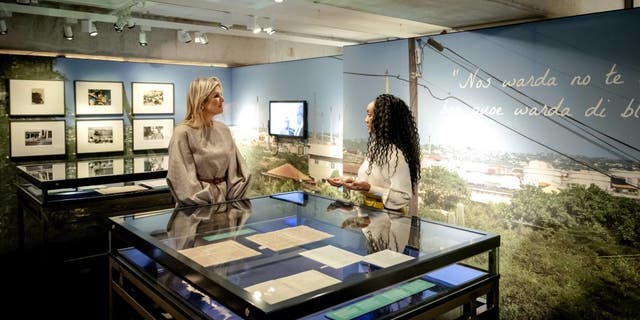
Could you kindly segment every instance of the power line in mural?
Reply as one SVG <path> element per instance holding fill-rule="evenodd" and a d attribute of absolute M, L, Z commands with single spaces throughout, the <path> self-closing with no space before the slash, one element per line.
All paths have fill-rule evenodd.
<path fill-rule="evenodd" d="M 571 155 L 564 153 L 551 146 L 545 144 L 533 138 L 528 136 L 514 128 L 510 127 L 509 125 L 505 124 L 485 113 L 481 113 L 482 116 L 512 132 L 544 148 L 560 155 L 568 159 L 584 166 L 588 168 L 612 179 L 615 179 L 616 177 L 588 163 L 571 156 Z M 418 82 L 417 85 L 426 89 L 426 90 L 430 96 L 437 100 L 444 101 L 452 99 L 461 103 L 475 112 L 476 108 L 465 101 L 457 97 L 449 95 L 445 97 L 439 97 L 435 95 L 427 85 Z M 398 75 L 382 74 L 375 74 L 351 72 L 342 72 L 346 74 L 371 77 L 385 77 L 392 78 L 409 83 L 410 79 L 404 79 Z M 629 183 L 625 183 L 635 189 L 640 189 L 640 186 L 634 185 Z"/>
<path fill-rule="evenodd" d="M 640 159 L 630 154 L 624 150 L 603 138 L 605 137 L 611 140 L 637 152 L 640 152 L 640 149 L 597 129 L 590 126 L 580 121 L 569 115 L 565 115 L 561 118 L 581 131 L 595 139 L 610 147 L 609 148 L 571 129 L 544 113 L 540 113 L 546 119 L 582 138 L 594 145 L 606 151 L 616 155 L 626 160 L 640 162 Z M 462 56 L 453 50 L 447 47 L 442 45 L 429 37 L 427 44 L 421 45 L 421 49 L 429 43 L 431 49 L 448 60 L 458 65 L 472 74 L 475 72 L 466 65 L 442 53 L 442 51 L 446 50 L 452 53 L 457 57 L 500 83 L 504 82 L 501 79 L 480 67 Z M 529 111 L 532 107 L 525 102 L 492 83 L 490 85 L 514 100 L 520 103 Z M 541 107 L 547 105 L 538 100 L 511 86 L 506 87 L 525 97 Z M 596 135 L 594 132 L 600 135 Z"/>

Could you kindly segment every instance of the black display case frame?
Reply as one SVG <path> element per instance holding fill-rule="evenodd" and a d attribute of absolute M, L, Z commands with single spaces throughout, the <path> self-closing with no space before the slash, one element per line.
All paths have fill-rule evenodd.
<path fill-rule="evenodd" d="M 176 213 L 162 210 L 127 216 L 111 217 L 111 258 L 114 262 L 123 259 L 118 250 L 122 248 L 135 248 L 163 267 L 180 276 L 191 285 L 212 298 L 242 317 L 252 319 L 277 318 L 300 318 L 350 301 L 419 277 L 431 271 L 457 263 L 472 257 L 487 254 L 487 262 L 486 273 L 471 283 L 462 287 L 453 289 L 437 298 L 418 304 L 401 312 L 405 314 L 429 312 L 425 308 L 432 309 L 434 301 L 449 302 L 460 296 L 465 296 L 465 303 L 471 300 L 465 292 L 484 288 L 492 316 L 498 314 L 498 268 L 500 236 L 486 232 L 411 217 L 412 231 L 420 233 L 420 227 L 435 227 L 442 230 L 477 235 L 470 241 L 448 247 L 444 250 L 421 255 L 412 261 L 362 274 L 357 274 L 339 283 L 280 302 L 271 304 L 253 298 L 250 293 L 237 286 L 226 278 L 186 257 L 173 248 L 166 245 L 153 234 L 142 231 L 129 221 L 137 223 L 143 219 Z M 267 208 L 269 203 L 279 208 L 271 210 L 295 210 L 296 223 L 302 223 L 306 219 L 314 219 L 314 215 L 324 215 L 321 211 L 335 200 L 300 192 L 285 194 L 284 200 L 280 195 L 251 198 L 253 216 L 265 213 L 264 221 L 274 218 Z M 364 215 L 380 212 L 391 215 L 398 213 L 342 203 L 351 209 L 356 208 Z M 304 200 L 300 203 L 286 199 L 288 195 L 302 194 Z M 414 233 L 409 240 L 409 245 L 416 239 Z M 279 258 L 286 259 L 286 254 Z M 345 213 L 346 217 L 352 213 Z"/>

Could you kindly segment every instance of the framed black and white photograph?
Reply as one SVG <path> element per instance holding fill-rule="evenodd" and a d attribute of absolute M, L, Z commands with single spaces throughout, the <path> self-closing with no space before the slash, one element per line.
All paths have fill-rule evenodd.
<path fill-rule="evenodd" d="M 154 156 L 134 157 L 134 173 L 139 173 L 157 171 L 161 171 L 168 170 L 168 162 L 169 158 L 168 155 L 152 155 Z"/>
<path fill-rule="evenodd" d="M 111 175 L 115 175 L 124 174 L 124 159 L 120 158 L 115 159 L 102 159 L 82 161 L 77 161 L 77 177 L 80 178 L 94 177 Z"/>
<path fill-rule="evenodd" d="M 64 84 L 64 80 L 21 80 L 11 79 L 9 82 L 9 116 L 65 116 Z"/>
<path fill-rule="evenodd" d="M 123 115 L 123 82 L 102 82 L 80 81 L 75 81 L 75 107 L 76 115 L 80 116 L 89 115 Z"/>
<path fill-rule="evenodd" d="M 65 120 L 56 120 L 54 121 L 12 121 L 10 125 L 10 130 L 11 146 L 10 155 L 12 158 L 25 157 L 51 156 L 66 155 L 65 134 Z"/>
<path fill-rule="evenodd" d="M 117 119 L 115 120 L 76 120 L 76 138 L 77 154 L 105 153 L 108 152 L 124 152 L 124 133 L 123 120 Z"/>
<path fill-rule="evenodd" d="M 132 112 L 134 115 L 147 114 L 174 114 L 174 83 L 156 83 L 134 82 L 132 84 Z"/>
<path fill-rule="evenodd" d="M 170 139 L 173 132 L 174 124 L 174 118 L 168 118 L 164 119 L 133 119 L 133 151 L 163 149 L 168 149 Z"/>

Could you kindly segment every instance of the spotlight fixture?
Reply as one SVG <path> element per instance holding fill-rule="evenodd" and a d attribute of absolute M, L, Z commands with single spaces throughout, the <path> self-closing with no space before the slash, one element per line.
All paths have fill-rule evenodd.
<path fill-rule="evenodd" d="M 186 43 L 190 43 L 192 40 L 192 38 L 190 34 L 186 31 L 182 30 L 178 30 L 177 33 L 177 39 L 179 42 Z"/>
<path fill-rule="evenodd" d="M 96 27 L 93 21 L 89 20 L 82 20 L 81 23 L 81 28 L 83 32 L 87 32 L 92 37 L 94 37 L 98 35 L 98 32 Z"/>
<path fill-rule="evenodd" d="M 199 32 L 195 32 L 195 43 L 203 44 L 204 45 L 208 44 L 208 39 L 205 33 Z"/>
<path fill-rule="evenodd" d="M 148 45 L 147 37 L 147 33 L 145 32 L 149 32 L 151 31 L 151 27 L 147 26 L 141 26 L 141 30 L 139 34 L 139 44 L 144 47 Z"/>
<path fill-rule="evenodd" d="M 147 46 L 148 44 L 146 36 L 146 32 L 145 31 L 141 31 L 139 34 L 139 45 L 145 47 L 143 46 Z"/>
<path fill-rule="evenodd" d="M 285 0 L 274 0 L 275 3 L 281 3 Z"/>
<path fill-rule="evenodd" d="M 262 31 L 270 35 L 272 35 L 276 32 L 273 26 L 273 20 L 267 17 L 265 17 L 260 19 L 260 25 L 263 26 Z"/>
<path fill-rule="evenodd" d="M 122 32 L 127 23 L 126 18 L 125 20 L 124 16 L 118 16 L 117 20 L 116 21 L 113 26 L 115 31 L 118 32 Z"/>
<path fill-rule="evenodd" d="M 73 30 L 71 25 L 64 25 L 63 28 L 63 37 L 68 40 L 72 40 L 74 39 L 74 35 Z"/>
<path fill-rule="evenodd" d="M 254 20 L 252 32 L 255 34 L 261 33 L 262 29 L 258 23 L 257 20 L 258 19 L 255 15 L 253 20 Z"/>
<path fill-rule="evenodd" d="M 232 16 L 231 12 L 223 12 L 220 18 L 219 27 L 224 30 L 230 30 L 233 25 L 232 20 Z"/>
<path fill-rule="evenodd" d="M 6 35 L 8 32 L 8 28 L 5 19 L 0 19 L 0 35 Z"/>

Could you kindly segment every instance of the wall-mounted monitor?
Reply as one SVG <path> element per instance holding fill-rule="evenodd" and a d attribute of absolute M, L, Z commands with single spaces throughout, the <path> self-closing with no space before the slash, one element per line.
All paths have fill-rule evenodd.
<path fill-rule="evenodd" d="M 294 138 L 298 138 L 303 139 L 307 138 L 307 102 L 304 100 L 285 100 L 281 101 L 269 101 L 269 124 L 268 129 L 271 136 Z"/>

